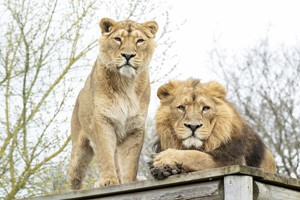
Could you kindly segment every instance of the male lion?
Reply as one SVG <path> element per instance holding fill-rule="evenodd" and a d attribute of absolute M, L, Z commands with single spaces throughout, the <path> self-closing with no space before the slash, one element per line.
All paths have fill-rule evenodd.
<path fill-rule="evenodd" d="M 138 166 L 138 162 L 144 138 L 144 133 L 145 119 L 147 114 L 150 95 L 149 70 L 148 67 L 156 45 L 154 39 L 158 26 L 155 21 L 151 21 L 140 24 L 130 20 L 116 22 L 111 19 L 103 18 L 100 22 L 102 36 L 99 40 L 100 52 L 93 68 L 77 98 L 72 117 L 71 124 L 72 152 L 68 175 L 71 189 L 76 190 L 81 189 L 81 183 L 84 177 L 88 165 L 95 154 L 100 176 L 99 181 L 95 182 L 95 187 L 98 187 L 131 182 L 136 180 Z"/>
<path fill-rule="evenodd" d="M 225 99 L 226 91 L 224 87 L 216 82 L 200 83 L 200 80 L 190 79 L 185 81 L 173 81 L 161 86 L 158 90 L 157 94 L 161 102 L 161 104 L 156 114 L 156 132 L 158 136 L 158 140 L 156 148 L 157 153 L 154 157 L 150 164 L 150 169 L 153 176 L 158 179 L 163 179 L 173 174 L 184 172 L 189 172 L 237 164 L 250 166 L 260 168 L 266 172 L 275 173 L 276 169 L 275 159 L 270 151 L 265 145 L 259 136 L 249 126 L 242 118 L 232 104 Z"/>

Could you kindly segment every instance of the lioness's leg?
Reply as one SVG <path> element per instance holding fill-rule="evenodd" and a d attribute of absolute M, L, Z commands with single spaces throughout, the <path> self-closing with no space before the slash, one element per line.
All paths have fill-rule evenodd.
<path fill-rule="evenodd" d="M 125 141 L 123 141 L 119 146 L 118 144 L 117 151 L 120 165 L 119 165 L 121 173 L 121 182 L 124 183 L 129 183 L 135 181 L 136 179 L 138 168 L 139 159 L 141 151 L 143 145 L 144 135 L 144 130 L 142 129 L 137 129 L 137 130 L 129 135 L 128 136 Z"/>
<path fill-rule="evenodd" d="M 68 177 L 69 185 L 72 190 L 78 190 L 81 188 L 81 184 L 83 179 L 85 175 L 86 170 L 89 164 L 92 159 L 94 153 L 89 143 L 88 139 L 84 138 L 79 135 L 79 139 L 78 137 L 76 141 L 73 142 L 71 157 L 69 168 Z"/>
<path fill-rule="evenodd" d="M 93 126 L 93 133 L 91 137 L 93 142 L 93 147 L 97 161 L 99 169 L 99 175 L 100 180 L 95 183 L 94 187 L 99 187 L 112 185 L 120 183 L 118 178 L 115 160 L 116 146 L 117 141 L 113 126 L 107 123 L 104 120 L 95 122 L 95 120 L 92 122 Z"/>

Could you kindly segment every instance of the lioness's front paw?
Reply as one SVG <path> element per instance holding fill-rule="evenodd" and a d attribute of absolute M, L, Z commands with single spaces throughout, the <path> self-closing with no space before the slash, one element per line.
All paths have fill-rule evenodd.
<path fill-rule="evenodd" d="M 95 181 L 94 188 L 96 188 L 106 186 L 114 185 L 119 184 L 119 180 L 115 178 L 107 179 L 109 178 L 105 178 L 100 180 L 96 182 Z"/>
<path fill-rule="evenodd" d="M 170 165 L 156 166 L 153 165 L 153 162 L 149 162 L 148 164 L 150 168 L 150 171 L 152 175 L 155 179 L 161 180 L 166 178 L 172 175 L 174 175 L 184 173 L 186 172 L 183 167 L 182 164 L 177 163 L 171 167 Z"/>

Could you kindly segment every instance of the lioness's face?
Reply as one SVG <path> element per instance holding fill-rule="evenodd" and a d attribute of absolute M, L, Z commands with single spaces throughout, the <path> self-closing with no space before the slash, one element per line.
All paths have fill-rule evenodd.
<path fill-rule="evenodd" d="M 103 34 L 100 40 L 100 59 L 104 62 L 106 67 L 113 71 L 120 73 L 122 75 L 129 77 L 135 77 L 140 71 L 144 70 L 148 66 L 154 51 L 155 43 L 153 39 L 158 28 L 157 23 L 153 21 L 148 22 L 141 24 L 129 20 L 121 22 L 114 22 L 113 20 L 105 18 L 101 20 L 100 25 Z"/>

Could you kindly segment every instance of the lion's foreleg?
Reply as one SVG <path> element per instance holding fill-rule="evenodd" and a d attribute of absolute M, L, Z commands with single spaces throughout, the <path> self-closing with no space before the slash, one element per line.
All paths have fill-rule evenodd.
<path fill-rule="evenodd" d="M 219 167 L 219 164 L 216 162 L 212 156 L 204 152 L 199 151 L 195 150 L 182 150 L 179 154 L 179 160 L 181 160 L 184 168 L 185 168 L 186 171 L 199 171 L 212 168 Z"/>
<path fill-rule="evenodd" d="M 93 133 L 91 137 L 92 144 L 98 164 L 100 180 L 95 183 L 94 187 L 99 187 L 112 185 L 120 183 L 117 173 L 116 165 L 115 161 L 116 145 L 117 141 L 113 126 L 105 122 L 101 121 L 93 121 Z"/>
<path fill-rule="evenodd" d="M 154 177 L 158 179 L 162 179 L 179 172 L 188 172 L 199 171 L 212 168 L 219 167 L 217 163 L 214 160 L 212 156 L 203 152 L 195 150 L 182 150 L 172 149 L 168 149 L 163 151 L 155 156 L 150 164 L 151 173 Z M 176 173 L 172 173 L 173 170 Z"/>

